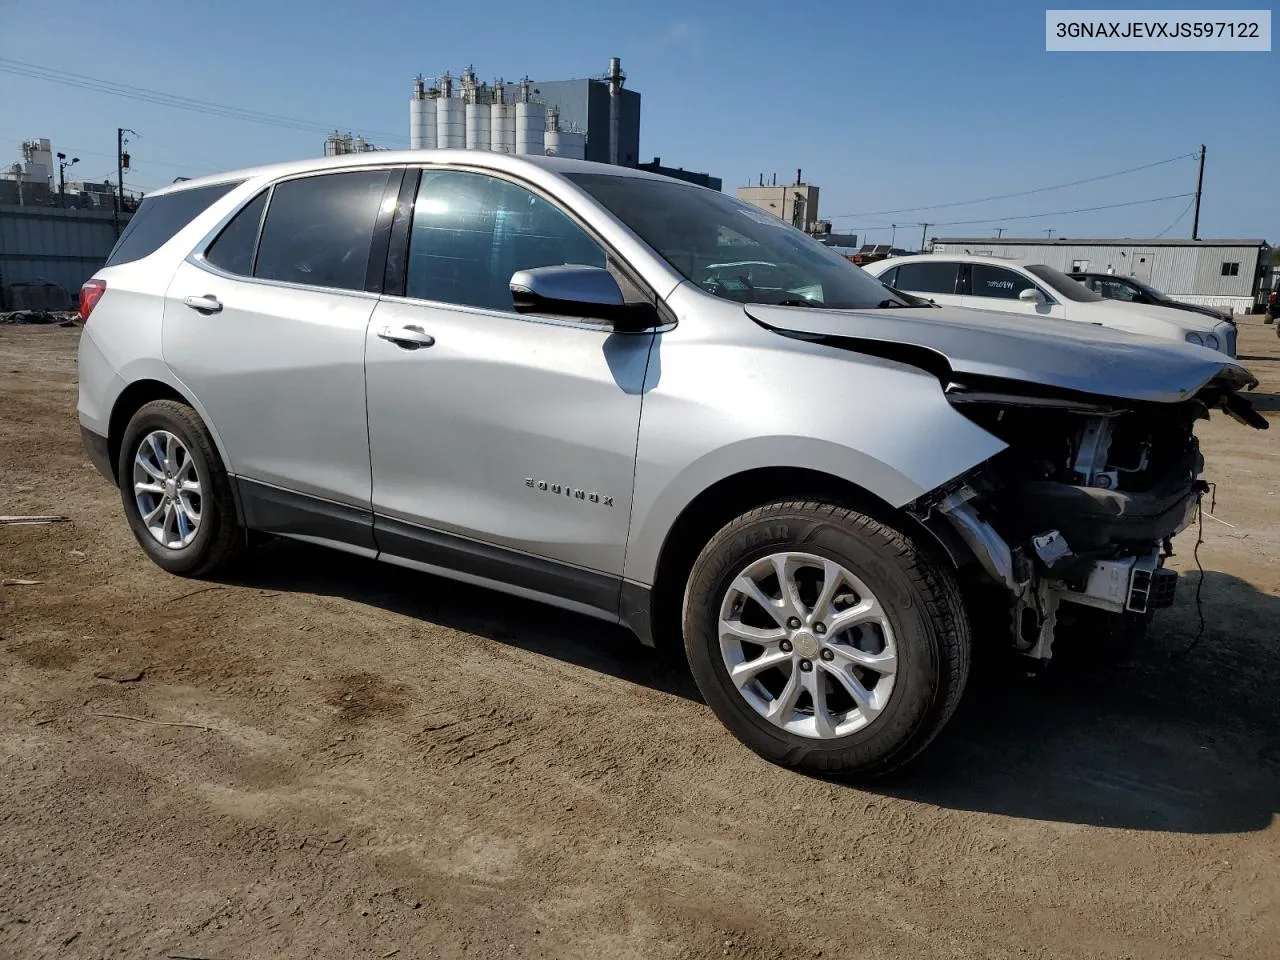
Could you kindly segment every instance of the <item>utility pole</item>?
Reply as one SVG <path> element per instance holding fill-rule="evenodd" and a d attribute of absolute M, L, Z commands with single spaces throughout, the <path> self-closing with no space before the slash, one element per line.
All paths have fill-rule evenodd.
<path fill-rule="evenodd" d="M 891 241 L 890 246 L 892 251 L 896 241 L 896 224 L 891 224 Z"/>
<path fill-rule="evenodd" d="M 1194 213 L 1192 235 L 1192 240 L 1198 240 L 1198 228 L 1200 213 L 1201 198 L 1204 168 L 1206 149 L 1204 144 L 1201 143 L 1199 155 L 1199 164 L 1197 184 L 1194 201 Z"/>
<path fill-rule="evenodd" d="M 922 254 L 925 250 L 926 235 L 929 224 L 927 222 L 921 223 L 922 229 L 922 236 L 920 250 Z"/>
<path fill-rule="evenodd" d="M 1053 231 L 1054 233 L 1054 228 L 1048 228 L 1046 231 L 1047 238 L 1052 240 Z"/>
<path fill-rule="evenodd" d="M 123 170 L 128 164 L 128 158 L 124 151 L 125 140 L 124 133 L 130 133 L 136 136 L 137 132 L 127 128 L 117 128 L 117 188 L 115 199 L 113 219 L 117 240 L 121 234 L 120 217 L 123 207 Z"/>
<path fill-rule="evenodd" d="M 1000 239 L 1005 228 L 996 228 L 996 239 Z"/>

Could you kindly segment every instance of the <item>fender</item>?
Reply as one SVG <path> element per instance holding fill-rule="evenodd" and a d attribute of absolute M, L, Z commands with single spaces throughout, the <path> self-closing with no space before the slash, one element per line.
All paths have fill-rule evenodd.
<path fill-rule="evenodd" d="M 898 509 L 1002 451 L 1007 445 L 953 409 L 935 375 L 898 361 L 855 354 L 823 343 L 793 339 L 759 328 L 736 306 L 725 302 L 717 311 L 701 294 L 701 323 L 684 323 L 659 336 L 652 356 L 638 435 L 636 472 L 624 578 L 640 585 L 653 585 L 661 548 L 674 522 L 695 497 L 718 482 L 751 469 L 798 466 L 842 478 Z"/>

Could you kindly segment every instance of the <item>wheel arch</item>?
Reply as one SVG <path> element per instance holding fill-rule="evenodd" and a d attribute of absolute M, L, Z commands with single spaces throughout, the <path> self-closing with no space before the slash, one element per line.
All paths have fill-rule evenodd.
<path fill-rule="evenodd" d="M 775 500 L 805 498 L 828 500 L 851 508 L 914 535 L 922 548 L 954 567 L 970 558 L 957 555 L 952 546 L 938 532 L 869 490 L 841 476 L 816 469 L 786 466 L 750 468 L 724 477 L 704 489 L 682 508 L 661 542 L 648 599 L 648 629 L 654 645 L 669 649 L 679 647 L 681 612 L 685 583 L 699 553 L 717 531 L 744 512 Z"/>
<path fill-rule="evenodd" d="M 144 376 L 128 383 L 113 402 L 108 422 L 108 450 L 114 480 L 119 483 L 118 464 L 124 432 L 133 415 L 146 404 L 158 400 L 173 400 L 192 408 L 210 432 L 218 455 L 230 475 L 234 476 L 227 453 L 217 432 L 202 407 L 186 389 L 176 382 L 151 376 Z M 238 485 L 233 481 L 232 485 L 238 522 L 243 522 L 243 513 L 238 494 Z"/>

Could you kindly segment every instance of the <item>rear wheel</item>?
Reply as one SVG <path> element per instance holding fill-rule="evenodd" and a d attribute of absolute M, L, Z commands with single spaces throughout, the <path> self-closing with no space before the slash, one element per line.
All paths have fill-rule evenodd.
<path fill-rule="evenodd" d="M 171 400 L 157 400 L 144 405 L 133 415 L 123 434 L 117 471 L 124 511 L 136 539 L 151 559 L 168 572 L 193 577 L 205 575 L 228 563 L 244 541 L 236 519 L 231 483 L 203 420 L 187 405 Z"/>
<path fill-rule="evenodd" d="M 788 501 L 762 506 L 734 520 L 712 538 L 694 564 L 685 594 L 683 617 L 686 650 L 696 682 L 714 712 L 744 744 L 771 762 L 816 773 L 879 775 L 901 766 L 925 748 L 954 712 L 968 676 L 971 644 L 968 621 L 951 571 L 925 554 L 903 532 L 841 505 L 814 501 Z"/>

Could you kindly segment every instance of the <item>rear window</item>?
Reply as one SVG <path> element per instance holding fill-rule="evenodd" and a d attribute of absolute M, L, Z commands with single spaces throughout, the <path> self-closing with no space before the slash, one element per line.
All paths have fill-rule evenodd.
<path fill-rule="evenodd" d="M 391 172 L 385 168 L 309 176 L 276 184 L 261 231 L 254 277 L 300 284 L 350 290 L 364 290 L 375 226 Z"/>
<path fill-rule="evenodd" d="M 139 260 L 153 253 L 214 202 L 243 182 L 238 180 L 202 187 L 182 190 L 161 196 L 144 198 L 139 208 L 127 225 L 107 259 L 106 267 Z"/>
<path fill-rule="evenodd" d="M 900 266 L 894 287 L 908 292 L 919 293 L 955 294 L 958 271 L 958 264 L 954 262 L 928 260 L 909 263 Z"/>
<path fill-rule="evenodd" d="M 218 267 L 231 273 L 244 276 L 252 276 L 254 257 L 262 215 L 266 204 L 267 192 L 263 191 L 243 208 L 227 225 L 207 250 L 205 256 L 206 260 Z"/>

